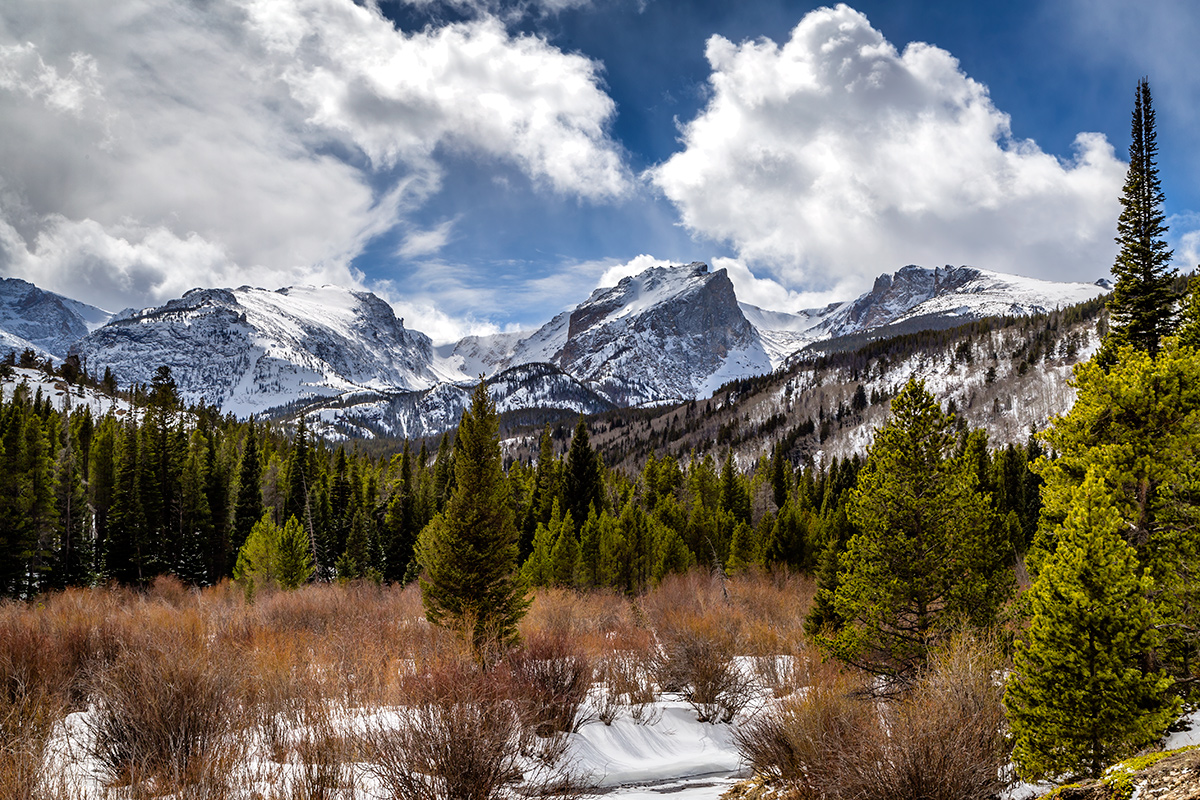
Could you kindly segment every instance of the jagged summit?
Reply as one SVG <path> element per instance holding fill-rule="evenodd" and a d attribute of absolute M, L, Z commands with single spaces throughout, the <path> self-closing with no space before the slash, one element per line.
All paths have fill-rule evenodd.
<path fill-rule="evenodd" d="M 42 289 L 29 282 L 15 278 L 0 278 L 0 350 L 22 351 L 28 348 L 42 355 L 49 355 L 61 360 L 68 352 L 73 343 L 108 321 L 112 315 L 102 309 Z"/>
<path fill-rule="evenodd" d="M 927 267 L 908 265 L 893 274 L 882 274 L 875 281 L 871 290 L 854 300 L 790 314 L 767 311 L 743 304 L 743 310 L 759 331 L 776 364 L 806 345 L 823 340 L 878 330 L 910 321 L 928 327 L 940 327 L 982 317 L 1002 315 L 1021 316 L 1044 312 L 1090 299 L 1106 291 L 1102 284 L 1056 282 L 1003 274 L 968 266 Z"/>
<path fill-rule="evenodd" d="M 697 263 L 656 266 L 593 291 L 587 299 L 533 331 L 470 337 L 435 349 L 427 335 L 407 329 L 388 303 L 373 294 L 334 286 L 197 288 L 158 307 L 128 310 L 102 327 L 71 310 L 93 308 L 40 290 L 20 280 L 0 285 L 0 331 L 23 344 L 36 332 L 61 358 L 70 343 L 94 373 L 110 367 L 122 385 L 149 381 L 158 365 L 168 365 L 186 401 L 203 401 L 239 415 L 320 406 L 323 421 L 334 428 L 405 435 L 433 432 L 456 421 L 466 389 L 484 373 L 510 410 L 555 409 L 587 413 L 607 407 L 655 405 L 705 397 L 727 381 L 768 373 L 806 346 L 842 337 L 886 335 L 909 329 L 945 327 L 985 316 L 1031 314 L 1089 299 L 1104 291 L 1104 284 L 1054 283 L 963 266 L 930 268 L 912 265 L 877 278 L 871 290 L 851 301 L 790 313 L 739 303 L 728 273 Z"/>
<path fill-rule="evenodd" d="M 686 265 L 654 267 L 620 280 L 615 287 L 598 289 L 573 311 L 559 315 L 516 346 L 501 368 L 542 361 L 553 363 L 617 405 L 645 405 L 700 397 L 731 378 L 770 371 L 770 362 L 756 332 L 739 307 L 733 286 L 725 270 L 710 272 L 707 264 L 695 262 Z"/>
<path fill-rule="evenodd" d="M 372 389 L 424 389 L 436 383 L 431 342 L 425 334 L 405 329 L 389 304 L 372 294 L 333 286 L 302 286 L 270 291 L 258 288 L 194 289 L 162 306 L 133 313 L 86 336 L 74 347 L 81 356 L 110 368 L 121 383 L 148 382 L 158 365 L 170 366 L 183 396 L 190 401 L 201 400 L 239 414 L 254 413 L 299 399 Z"/>

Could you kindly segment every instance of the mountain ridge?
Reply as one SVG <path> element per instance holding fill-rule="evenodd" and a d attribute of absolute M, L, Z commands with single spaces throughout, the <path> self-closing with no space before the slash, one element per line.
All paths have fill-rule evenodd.
<path fill-rule="evenodd" d="M 507 377 L 523 387 L 509 404 L 515 409 L 551 408 L 589 414 L 611 407 L 657 406 L 706 397 L 725 382 L 778 371 L 804 348 L 832 342 L 865 340 L 911 326 L 938 328 L 993 315 L 1022 316 L 1089 299 L 1104 291 L 1103 286 L 1042 281 L 969 267 L 907 267 L 877 278 L 871 290 L 850 301 L 792 312 L 763 309 L 739 301 L 728 273 L 697 262 L 685 265 L 659 265 L 592 292 L 587 299 L 535 330 L 471 337 L 434 347 L 428 335 L 406 328 L 388 303 L 371 293 L 338 287 L 197 288 L 158 307 L 126 311 L 80 337 L 71 347 L 95 372 L 109 365 L 120 383 L 147 383 L 158 365 L 170 366 L 184 400 L 201 401 L 241 416 L 309 406 L 330 412 L 326 424 L 354 429 L 354 414 L 364 415 L 362 430 L 430 431 L 412 417 L 419 409 L 452 427 L 461 389 L 484 375 L 490 380 L 525 366 Z"/>

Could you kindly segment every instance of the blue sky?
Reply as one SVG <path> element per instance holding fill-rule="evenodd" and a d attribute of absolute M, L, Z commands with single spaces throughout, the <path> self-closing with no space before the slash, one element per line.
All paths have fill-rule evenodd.
<path fill-rule="evenodd" d="M 109 308 L 162 302 L 196 285 L 343 283 L 379 292 L 415 327 L 439 339 L 539 324 L 600 286 L 653 263 L 701 260 L 728 269 L 743 300 L 789 310 L 853 296 L 905 263 L 958 263 L 1058 280 L 1091 280 L 1108 274 L 1135 81 L 1148 75 L 1155 95 L 1162 175 L 1178 262 L 1192 267 L 1200 257 L 1200 160 L 1194 147 L 1200 79 L 1200 13 L 1189 0 L 1056 0 L 997 3 L 866 1 L 844 6 L 762 0 L 735 3 L 650 0 L 394 0 L 369 6 L 344 0 L 127 0 L 120 15 L 87 0 L 28 0 L 0 8 L 0 271 Z"/>

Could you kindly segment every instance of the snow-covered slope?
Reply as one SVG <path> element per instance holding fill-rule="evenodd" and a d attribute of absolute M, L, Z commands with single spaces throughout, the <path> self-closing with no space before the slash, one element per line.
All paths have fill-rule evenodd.
<path fill-rule="evenodd" d="M 410 438 L 435 435 L 457 426 L 464 409 L 470 404 L 471 386 L 454 383 L 441 383 L 427 390 L 411 392 L 377 392 L 350 394 L 312 405 L 305 409 L 310 414 L 316 431 L 332 438 L 385 436 Z M 612 409 L 613 405 L 583 384 L 550 364 L 538 363 L 511 368 L 487 380 L 488 389 L 500 413 L 539 409 L 551 409 L 589 415 Z"/>
<path fill-rule="evenodd" d="M 84 337 L 74 348 L 95 373 L 108 366 L 122 385 L 149 381 L 158 366 L 169 365 L 184 400 L 206 402 L 243 416 L 306 398 L 366 390 L 418 390 L 436 384 L 431 341 L 422 333 L 406 330 L 387 303 L 372 294 L 333 286 L 284 288 L 275 291 L 253 288 L 193 290 L 161 307 L 145 310 L 115 321 Z"/>
<path fill-rule="evenodd" d="M 706 264 L 694 263 L 684 266 L 653 267 L 637 275 L 622 279 L 616 287 L 598 289 L 572 312 L 560 314 L 517 346 L 505 366 L 545 361 L 553 363 L 617 405 L 628 406 L 662 403 L 704 396 L 726 380 L 770 371 L 772 365 L 759 337 L 738 306 L 733 287 L 724 269 L 710 273 Z"/>
<path fill-rule="evenodd" d="M 743 304 L 742 310 L 758 330 L 776 366 L 801 347 L 820 341 L 910 323 L 915 327 L 926 328 L 944 327 L 990 316 L 1027 316 L 1086 301 L 1108 291 L 1107 281 L 1094 284 L 1055 282 L 998 273 L 967 266 L 930 268 L 908 265 L 892 275 L 879 275 L 872 289 L 855 300 L 791 314 L 767 311 Z"/>
<path fill-rule="evenodd" d="M 0 351 L 14 350 L 18 353 L 28 348 L 44 356 L 48 355 L 60 360 L 66 356 L 72 344 L 108 321 L 112 315 L 101 309 L 42 289 L 24 280 L 13 278 L 0 278 Z"/>
<path fill-rule="evenodd" d="M 48 400 L 52 406 L 60 411 L 69 408 L 77 412 L 87 406 L 95 419 L 111 413 L 120 418 L 130 412 L 131 406 L 127 400 L 107 395 L 83 385 L 69 385 L 60 377 L 49 375 L 39 369 L 15 367 L 11 378 L 0 380 L 0 397 L 10 402 L 17 391 L 27 392 L 30 399 L 35 399 L 40 394 L 43 400 Z"/>

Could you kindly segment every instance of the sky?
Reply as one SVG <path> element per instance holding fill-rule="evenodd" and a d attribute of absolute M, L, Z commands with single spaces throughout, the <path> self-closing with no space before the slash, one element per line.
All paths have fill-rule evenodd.
<path fill-rule="evenodd" d="M 111 310 L 160 304 L 197 286 L 339 284 L 377 292 L 413 327 L 441 342 L 467 335 L 535 327 L 621 277 L 656 264 L 702 261 L 727 270 L 743 302 L 790 311 L 854 297 L 905 264 L 962 264 L 1045 279 L 1090 281 L 1110 275 L 1136 81 L 1147 76 L 1154 95 L 1162 182 L 1176 263 L 1191 270 L 1200 260 L 1200 154 L 1193 134 L 1200 119 L 1200 10 L 1192 0 L 1014 0 L 1005 3 L 875 0 L 831 6 L 781 0 L 212 0 L 13 0 L 0 5 L 0 272 Z"/>

